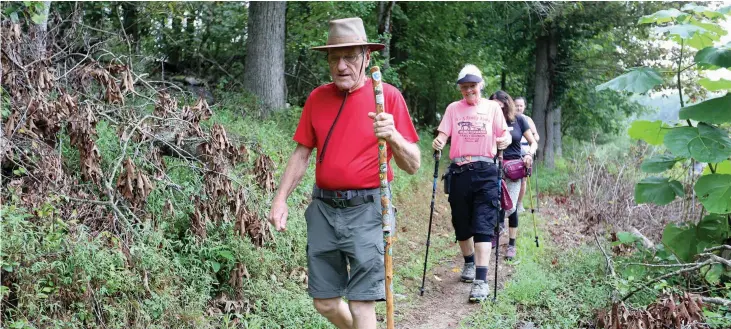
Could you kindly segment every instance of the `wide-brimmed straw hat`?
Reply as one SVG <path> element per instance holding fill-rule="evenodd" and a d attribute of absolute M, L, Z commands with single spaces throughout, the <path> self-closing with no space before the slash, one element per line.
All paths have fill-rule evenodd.
<path fill-rule="evenodd" d="M 358 46 L 368 46 L 371 51 L 377 51 L 383 49 L 386 45 L 378 43 L 370 43 L 367 38 L 364 26 L 361 18 L 356 17 L 354 18 L 349 18 L 333 20 L 329 21 L 329 27 L 327 43 L 324 46 L 312 47 L 313 50 L 326 51 L 329 49 L 334 48 Z"/>

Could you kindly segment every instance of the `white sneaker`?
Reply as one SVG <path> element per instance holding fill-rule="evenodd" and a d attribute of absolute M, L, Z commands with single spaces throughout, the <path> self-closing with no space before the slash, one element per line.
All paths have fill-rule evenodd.
<path fill-rule="evenodd" d="M 520 204 L 517 211 L 518 211 L 518 213 L 526 212 L 525 211 L 525 209 L 523 205 L 521 204 Z"/>

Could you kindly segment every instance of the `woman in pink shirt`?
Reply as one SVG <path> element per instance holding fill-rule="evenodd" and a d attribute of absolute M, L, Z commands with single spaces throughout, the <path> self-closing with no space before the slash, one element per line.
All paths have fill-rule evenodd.
<path fill-rule="evenodd" d="M 438 128 L 439 133 L 432 145 L 435 150 L 442 150 L 447 139 L 451 137 L 450 156 L 451 162 L 446 179 L 449 186 L 449 198 L 452 214 L 452 222 L 465 262 L 461 277 L 462 282 L 473 282 L 469 298 L 471 302 L 481 302 L 490 294 L 486 277 L 495 229 L 497 224 L 499 202 L 498 197 L 497 168 L 495 157 L 498 149 L 504 149 L 513 141 L 498 103 L 482 98 L 481 94 L 484 84 L 480 70 L 476 66 L 468 64 L 459 73 L 457 83 L 464 99 L 450 103 Z"/>

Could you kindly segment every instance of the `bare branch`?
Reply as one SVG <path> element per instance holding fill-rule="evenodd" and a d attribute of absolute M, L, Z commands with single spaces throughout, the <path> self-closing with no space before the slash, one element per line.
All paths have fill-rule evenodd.
<path fill-rule="evenodd" d="M 721 245 L 715 247 L 704 249 L 704 253 L 708 253 L 719 250 L 731 250 L 731 245 Z"/>
<path fill-rule="evenodd" d="M 704 303 L 711 304 L 719 305 L 729 307 L 727 306 L 731 306 L 731 300 L 722 298 L 714 297 L 701 297 L 701 299 Z"/>
<path fill-rule="evenodd" d="M 613 263 L 609 255 L 606 253 L 598 239 L 598 236 L 595 230 L 594 233 L 594 237 L 597 244 L 597 245 L 603 254 L 605 258 L 607 266 L 608 271 L 612 277 L 616 277 L 616 274 L 614 268 L 612 264 Z"/>

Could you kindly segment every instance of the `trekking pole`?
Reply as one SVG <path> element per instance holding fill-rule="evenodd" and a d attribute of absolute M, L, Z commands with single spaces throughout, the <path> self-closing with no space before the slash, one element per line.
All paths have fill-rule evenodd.
<path fill-rule="evenodd" d="M 502 161 L 503 151 L 498 149 L 495 159 L 497 161 L 498 181 L 497 179 L 498 187 L 498 221 L 504 221 L 504 209 L 502 209 L 501 198 L 502 200 L 502 181 L 503 177 L 502 166 Z M 495 270 L 494 293 L 493 302 L 495 302 L 497 297 L 498 269 L 499 255 L 499 247 L 500 249 L 499 241 L 500 231 L 498 222 L 495 229 L 495 237 L 496 241 L 495 254 Z"/>
<path fill-rule="evenodd" d="M 539 198 L 539 184 L 537 172 L 537 163 L 534 162 L 532 174 L 535 175 L 536 185 L 537 189 L 536 190 L 536 212 L 539 212 L 540 203 Z"/>
<path fill-rule="evenodd" d="M 533 200 L 532 189 L 530 181 L 530 176 L 526 178 L 528 178 L 527 186 L 528 184 L 530 202 L 531 206 L 531 213 L 533 221 L 534 230 L 535 240 L 536 247 L 539 247 L 539 242 L 538 238 L 537 231 L 535 216 L 535 210 Z M 534 167 L 535 169 L 535 164 Z"/>
<path fill-rule="evenodd" d="M 392 240 L 392 231 L 391 204 L 389 199 L 387 169 L 387 154 L 386 149 L 387 145 L 385 139 L 379 137 L 378 142 L 379 172 L 381 207 L 385 257 L 384 258 L 386 295 L 386 309 L 387 329 L 394 329 L 394 323 L 393 286 L 392 288 L 393 275 L 392 252 L 391 248 Z M 381 83 L 381 74 L 379 66 L 373 66 L 370 71 L 372 75 L 377 114 L 383 113 L 385 110 L 383 87 Z"/>
<path fill-rule="evenodd" d="M 433 190 L 430 207 L 431 207 L 426 245 L 426 250 L 422 280 L 422 284 L 420 290 L 420 296 L 423 296 L 424 292 L 425 277 L 427 265 L 428 255 L 430 243 L 430 236 L 432 224 L 432 220 L 434 211 L 435 199 L 437 182 L 438 174 L 439 162 L 441 151 L 435 149 L 434 154 L 435 164 L 433 184 Z"/>

